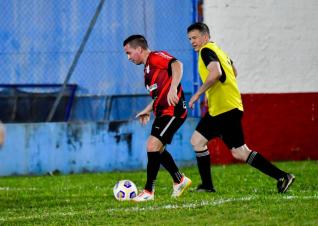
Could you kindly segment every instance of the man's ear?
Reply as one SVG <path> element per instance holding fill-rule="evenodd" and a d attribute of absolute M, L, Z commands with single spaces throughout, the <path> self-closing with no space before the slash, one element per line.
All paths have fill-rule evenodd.
<path fill-rule="evenodd" d="M 210 38 L 208 34 L 204 34 L 205 40 L 205 41 L 209 41 L 210 39 Z"/>
<path fill-rule="evenodd" d="M 138 53 L 140 53 L 141 54 L 143 50 L 139 45 L 137 48 Z"/>

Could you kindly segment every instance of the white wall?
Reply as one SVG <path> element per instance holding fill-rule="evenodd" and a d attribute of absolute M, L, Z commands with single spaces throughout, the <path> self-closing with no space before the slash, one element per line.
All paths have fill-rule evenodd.
<path fill-rule="evenodd" d="M 239 73 L 238 78 L 240 90 L 244 93 L 278 93 L 301 92 L 318 92 L 318 0 L 245 0 L 241 1 L 237 0 L 204 0 L 204 14 L 205 22 L 209 25 L 213 41 L 217 42 L 230 56 L 236 64 Z"/>

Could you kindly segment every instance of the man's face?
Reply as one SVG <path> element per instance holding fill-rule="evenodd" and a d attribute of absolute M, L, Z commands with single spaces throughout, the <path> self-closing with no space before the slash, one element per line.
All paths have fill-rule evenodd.
<path fill-rule="evenodd" d="M 139 65 L 143 63 L 142 60 L 141 51 L 142 53 L 142 48 L 140 47 L 134 48 L 132 47 L 128 44 L 124 46 L 125 53 L 127 54 L 128 60 L 136 64 L 137 65 Z"/>
<path fill-rule="evenodd" d="M 207 34 L 203 34 L 198 30 L 193 30 L 188 33 L 188 38 L 194 50 L 197 52 L 201 49 L 202 46 L 206 44 L 209 40 L 209 38 Z"/>

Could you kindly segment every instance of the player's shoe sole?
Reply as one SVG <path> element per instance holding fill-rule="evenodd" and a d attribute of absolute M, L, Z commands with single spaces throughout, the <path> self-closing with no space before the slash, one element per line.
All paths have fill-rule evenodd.
<path fill-rule="evenodd" d="M 197 186 L 199 187 L 196 188 L 196 192 L 209 192 L 207 193 L 211 192 L 209 193 L 216 192 L 216 190 L 212 187 L 207 187 L 201 184 Z"/>

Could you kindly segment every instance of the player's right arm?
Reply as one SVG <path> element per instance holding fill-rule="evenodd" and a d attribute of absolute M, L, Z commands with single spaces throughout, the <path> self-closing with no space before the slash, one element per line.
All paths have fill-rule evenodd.
<path fill-rule="evenodd" d="M 210 49 L 206 48 L 203 48 L 200 52 L 203 61 L 209 73 L 206 79 L 202 85 L 198 90 L 191 98 L 189 102 L 189 107 L 193 109 L 193 104 L 199 99 L 201 95 L 213 85 L 216 81 L 220 79 L 222 72 L 219 60 L 215 52 Z"/>
<path fill-rule="evenodd" d="M 167 99 L 169 106 L 175 106 L 179 102 L 178 91 L 177 89 L 180 82 L 181 82 L 183 70 L 183 64 L 179 61 L 175 60 L 175 61 L 171 63 L 172 76 L 172 80 L 170 88 L 167 95 Z"/>
<path fill-rule="evenodd" d="M 154 101 L 152 100 L 143 110 L 136 115 L 136 118 L 139 118 L 139 122 L 143 125 L 146 125 L 150 119 L 150 113 L 151 113 L 153 109 L 153 105 Z"/>
<path fill-rule="evenodd" d="M 189 107 L 192 108 L 195 101 L 197 101 L 203 93 L 207 90 L 221 77 L 222 73 L 221 67 L 219 62 L 217 61 L 212 61 L 208 64 L 207 69 L 210 71 L 206 80 L 198 90 L 191 98 L 189 102 Z"/>

